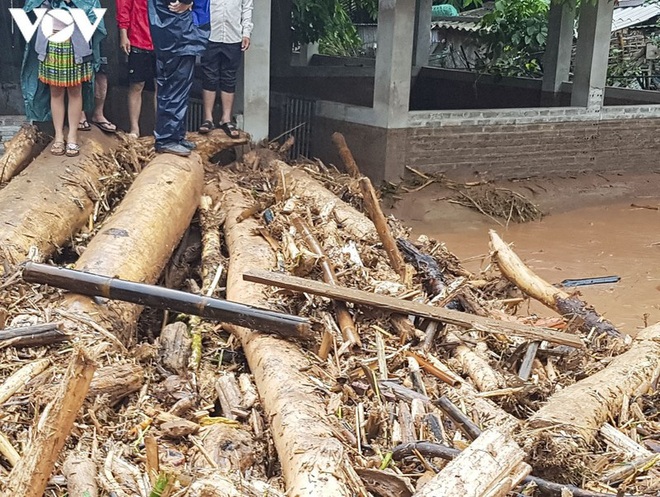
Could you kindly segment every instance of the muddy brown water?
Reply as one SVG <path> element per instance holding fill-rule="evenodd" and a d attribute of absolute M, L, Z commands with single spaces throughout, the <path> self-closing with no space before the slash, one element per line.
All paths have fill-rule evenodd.
<path fill-rule="evenodd" d="M 660 321 L 660 211 L 631 207 L 631 203 L 660 207 L 660 196 L 631 197 L 581 207 L 574 197 L 562 207 L 561 197 L 550 199 L 553 211 L 541 221 L 503 226 L 472 210 L 447 202 L 446 197 L 434 198 L 434 192 L 408 194 L 390 211 L 411 228 L 413 237 L 423 234 L 444 242 L 447 248 L 463 261 L 468 270 L 476 271 L 490 263 L 488 229 L 495 229 L 506 242 L 512 243 L 515 251 L 531 269 L 552 284 L 568 279 L 617 275 L 622 279 L 617 283 L 578 287 L 583 298 L 623 331 L 633 335 L 647 323 L 652 324 Z M 535 303 L 522 309 L 523 313 L 532 312 L 545 316 L 552 316 L 553 312 Z"/>

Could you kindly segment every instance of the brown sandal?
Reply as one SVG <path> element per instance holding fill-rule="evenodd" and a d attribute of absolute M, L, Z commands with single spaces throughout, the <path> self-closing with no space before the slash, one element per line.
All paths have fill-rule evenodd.
<path fill-rule="evenodd" d="M 69 157 L 75 157 L 79 155 L 80 151 L 80 147 L 78 144 L 74 143 L 68 143 L 66 146 L 66 156 Z"/>
<path fill-rule="evenodd" d="M 57 141 L 52 144 L 52 145 L 50 149 L 50 153 L 53 155 L 57 156 L 61 156 L 65 155 L 66 151 L 66 147 L 65 142 L 61 141 Z"/>

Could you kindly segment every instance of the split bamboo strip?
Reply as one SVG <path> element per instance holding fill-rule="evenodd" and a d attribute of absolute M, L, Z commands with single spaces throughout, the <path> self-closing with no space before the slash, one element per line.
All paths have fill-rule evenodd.
<path fill-rule="evenodd" d="M 50 406 L 44 411 L 43 418 L 39 422 L 35 437 L 31 442 L 22 458 L 10 473 L 8 485 L 4 497 L 20 496 L 25 497 L 42 497 L 56 461 L 63 446 L 70 433 L 78 413 L 84 401 L 96 367 L 94 363 L 82 349 L 76 349 L 59 390 Z"/>

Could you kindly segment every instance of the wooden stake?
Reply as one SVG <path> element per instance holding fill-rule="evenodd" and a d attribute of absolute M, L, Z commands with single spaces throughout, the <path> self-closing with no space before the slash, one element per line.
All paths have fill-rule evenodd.
<path fill-rule="evenodd" d="M 23 457 L 10 473 L 9 481 L 5 497 L 19 496 L 24 497 L 42 497 L 56 461 L 63 446 L 72 428 L 77 415 L 86 397 L 96 366 L 82 349 L 76 349 L 71 360 L 56 397 L 46 410 L 38 424 L 39 428 L 34 439 L 29 445 Z"/>
<path fill-rule="evenodd" d="M 390 263 L 395 271 L 400 277 L 402 281 L 405 285 L 408 279 L 406 265 L 401 254 L 398 249 L 396 241 L 392 235 L 373 186 L 369 178 L 363 177 L 359 182 L 366 209 L 369 217 L 375 225 L 378 235 L 388 256 Z"/>
<path fill-rule="evenodd" d="M 338 132 L 333 133 L 331 138 L 336 147 L 348 174 L 354 178 L 359 178 L 361 175 L 359 168 L 347 144 L 344 135 Z"/>
<path fill-rule="evenodd" d="M 400 314 L 410 314 L 432 319 L 492 334 L 504 334 L 548 341 L 583 349 L 584 345 L 579 337 L 551 329 L 531 326 L 488 318 L 414 302 L 408 301 L 355 289 L 330 285 L 315 281 L 273 272 L 253 269 L 243 273 L 243 278 L 248 281 L 304 292 L 363 305 L 385 309 Z"/>

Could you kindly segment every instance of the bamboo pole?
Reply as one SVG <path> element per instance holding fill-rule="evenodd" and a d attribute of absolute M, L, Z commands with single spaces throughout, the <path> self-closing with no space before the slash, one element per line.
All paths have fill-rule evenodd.
<path fill-rule="evenodd" d="M 36 436 L 28 446 L 26 452 L 10 474 L 7 489 L 3 497 L 42 497 L 56 461 L 63 446 L 70 433 L 78 413 L 84 401 L 96 367 L 94 363 L 82 349 L 77 349 L 74 353 L 60 387 L 53 401 L 44 412 L 42 418 L 37 425 Z"/>
<path fill-rule="evenodd" d="M 220 299 L 214 299 L 176 290 L 77 271 L 38 263 L 27 262 L 22 275 L 25 281 L 44 284 L 73 291 L 81 295 L 97 296 L 189 314 L 193 314 L 225 322 L 258 329 L 264 332 L 299 338 L 309 336 L 310 325 L 307 319 Z"/>
<path fill-rule="evenodd" d="M 33 161 L 41 152 L 45 148 L 47 141 L 46 137 L 39 131 L 37 127 L 31 124 L 23 124 L 17 134 L 10 140 L 4 144 L 4 153 L 0 160 L 0 183 L 6 182 L 19 173 Z"/>
<path fill-rule="evenodd" d="M 231 332 L 240 339 L 268 418 L 284 476 L 288 495 L 304 497 L 332 495 L 338 497 L 355 495 L 344 475 L 350 463 L 342 445 L 333 435 L 333 430 L 319 414 L 323 410 L 318 397 L 302 372 L 309 364 L 309 360 L 294 345 L 274 337 L 261 334 L 246 328 L 230 325 Z M 227 183 L 221 210 L 226 214 L 224 228 L 230 259 L 227 287 L 227 297 L 254 305 L 264 304 L 266 298 L 261 287 L 244 282 L 240 276 L 245 267 L 273 268 L 276 262 L 276 257 L 267 241 L 256 233 L 259 223 L 251 217 L 238 224 L 237 217 L 252 202 L 223 176 Z"/>
<path fill-rule="evenodd" d="M 490 242 L 498 265 L 502 274 L 525 293 L 567 318 L 578 317 L 581 321 L 580 329 L 586 333 L 590 333 L 594 330 L 599 333 L 605 333 L 611 336 L 617 337 L 621 335 L 615 326 L 577 297 L 570 295 L 564 291 L 553 286 L 538 276 L 526 266 L 518 256 L 499 236 L 495 231 L 490 230 Z"/>
<path fill-rule="evenodd" d="M 338 285 L 334 268 L 307 224 L 298 216 L 292 216 L 291 220 L 295 228 L 301 235 L 311 251 L 317 255 L 322 269 L 324 281 L 329 284 L 334 285 Z M 361 346 L 361 342 L 352 317 L 345 303 L 341 301 L 335 301 L 335 310 L 337 319 L 344 341 L 356 346 Z"/>

